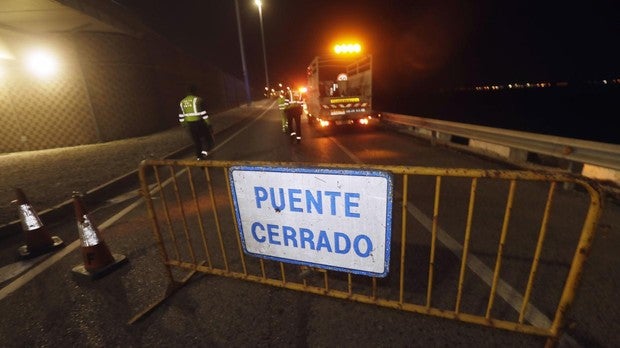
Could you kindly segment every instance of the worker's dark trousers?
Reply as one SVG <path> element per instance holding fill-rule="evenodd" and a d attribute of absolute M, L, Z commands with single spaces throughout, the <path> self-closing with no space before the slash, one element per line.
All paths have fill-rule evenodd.
<path fill-rule="evenodd" d="M 212 128 L 211 126 L 206 124 L 203 120 L 192 122 L 188 122 L 188 128 L 189 132 L 194 144 L 195 148 L 195 153 L 196 157 L 202 157 L 202 151 L 211 151 L 214 145 L 214 138 Z"/>
<path fill-rule="evenodd" d="M 301 105 L 297 105 L 288 107 L 285 111 L 287 117 L 289 130 L 292 137 L 296 137 L 299 141 L 301 138 L 301 116 L 303 112 L 303 109 Z"/>

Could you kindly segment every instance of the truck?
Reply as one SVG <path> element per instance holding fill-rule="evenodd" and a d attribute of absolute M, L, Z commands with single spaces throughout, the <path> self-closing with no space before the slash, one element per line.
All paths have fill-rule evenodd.
<path fill-rule="evenodd" d="M 347 126 L 370 127 L 378 124 L 378 118 L 373 114 L 372 107 L 372 55 L 366 54 L 353 56 L 345 55 L 336 55 L 316 56 L 307 67 L 307 90 L 305 99 L 308 122 L 317 129 L 333 129 Z"/>

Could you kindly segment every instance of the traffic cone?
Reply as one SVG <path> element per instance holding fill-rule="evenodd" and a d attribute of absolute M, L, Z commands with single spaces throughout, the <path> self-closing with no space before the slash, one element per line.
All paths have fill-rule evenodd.
<path fill-rule="evenodd" d="M 30 204 L 24 192 L 19 188 L 14 188 L 17 198 L 12 203 L 17 203 L 18 209 L 18 214 L 20 218 L 22 228 L 25 233 L 26 240 L 26 244 L 18 248 L 19 255 L 23 258 L 32 258 L 47 253 L 65 246 L 61 238 L 57 236 L 50 236 L 47 230 L 41 221 L 36 212 Z"/>
<path fill-rule="evenodd" d="M 101 237 L 97 228 L 90 220 L 80 195 L 74 192 L 73 199 L 78 230 L 81 241 L 81 251 L 84 263 L 73 268 L 75 274 L 95 279 L 103 276 L 114 270 L 127 261 L 126 256 L 119 254 L 112 254 L 109 250 L 105 242 Z"/>

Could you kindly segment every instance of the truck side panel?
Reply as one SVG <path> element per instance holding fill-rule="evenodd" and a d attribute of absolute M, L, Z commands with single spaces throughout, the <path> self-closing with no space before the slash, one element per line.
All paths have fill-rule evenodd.
<path fill-rule="evenodd" d="M 369 70 L 350 76 L 349 76 L 347 81 L 341 81 L 337 83 L 342 86 L 344 95 L 359 96 L 363 99 L 367 101 L 372 100 L 372 88 L 371 79 L 372 75 L 370 70 Z"/>

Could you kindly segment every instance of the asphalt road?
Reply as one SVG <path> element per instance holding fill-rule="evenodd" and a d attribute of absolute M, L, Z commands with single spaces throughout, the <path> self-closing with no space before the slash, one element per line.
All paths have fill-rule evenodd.
<path fill-rule="evenodd" d="M 146 207 L 135 182 L 112 187 L 105 200 L 94 200 L 89 215 L 100 230 L 111 252 L 125 256 L 129 261 L 102 278 L 93 280 L 79 276 L 71 270 L 83 263 L 74 219 L 68 217 L 48 226 L 51 234 L 60 236 L 66 243 L 65 248 L 30 261 L 10 262 L 15 250 L 22 242 L 19 235 L 3 239 L 2 288 L 0 292 L 0 308 L 5 319 L 0 326 L 4 346 L 278 346 L 314 347 L 325 346 L 363 347 L 472 346 L 530 347 L 544 345 L 544 338 L 442 318 L 306 293 L 220 276 L 196 273 L 187 284 L 133 324 L 128 324 L 136 315 L 161 299 L 169 285 Z M 371 132 L 345 132 L 329 135 L 317 134 L 304 125 L 302 143 L 293 144 L 279 132 L 279 112 L 273 107 L 252 113 L 252 118 L 217 133 L 217 148 L 211 160 L 236 161 L 296 162 L 310 166 L 319 163 L 375 164 L 454 168 L 508 169 L 505 165 L 443 148 L 434 148 L 422 141 L 400 134 L 379 130 Z M 569 314 L 570 327 L 560 346 L 613 347 L 620 345 L 616 332 L 620 306 L 616 304 L 618 258 L 620 211 L 616 205 L 607 203 L 574 305 Z M 433 181 L 417 178 L 411 180 L 412 190 L 418 194 L 408 198 L 412 205 L 408 210 L 420 233 L 414 236 L 407 248 L 420 253 L 429 242 L 423 217 L 432 216 Z M 562 238 L 549 240 L 551 252 L 538 273 L 544 282 L 535 292 L 546 301 L 538 306 L 544 315 L 551 316 L 555 304 L 544 296 L 560 285 L 553 273 L 566 272 L 571 255 L 570 249 L 564 250 Z M 584 192 L 560 192 L 558 196 L 560 219 L 566 219 L 565 234 L 573 234 L 574 225 L 582 216 L 576 213 L 583 203 Z M 446 197 L 440 220 L 444 231 L 462 229 L 467 201 Z M 515 248 L 506 250 L 505 269 L 512 270 L 523 266 L 521 251 L 532 246 L 532 240 L 522 237 L 508 240 Z M 448 261 L 457 259 L 440 238 L 437 278 L 445 285 L 459 270 L 448 267 Z M 484 252 L 497 247 L 484 237 L 471 247 L 483 264 L 493 266 L 493 258 Z M 527 209 L 515 208 L 513 221 L 521 229 L 528 230 L 536 202 Z M 446 180 L 444 193 L 467 197 L 459 183 Z M 502 298 L 497 300 L 501 312 L 510 311 L 510 299 Z M 479 226 L 501 225 L 501 216 L 482 221 Z M 235 231 L 230 220 L 224 220 L 223 231 Z M 438 303 L 445 300 L 438 285 L 434 290 Z M 398 216 L 393 225 L 394 241 L 398 241 Z M 489 290 L 483 282 L 476 282 L 472 289 Z M 426 290 L 414 286 L 414 295 L 424 295 Z M 466 302 L 464 308 L 485 306 L 475 302 Z M 483 210 L 494 211 L 493 203 L 485 203 Z M 510 271 L 504 276 L 511 283 L 520 277 L 510 278 Z M 484 236 L 486 229 L 481 228 L 473 233 Z M 397 192 L 402 183 L 396 182 Z"/>

